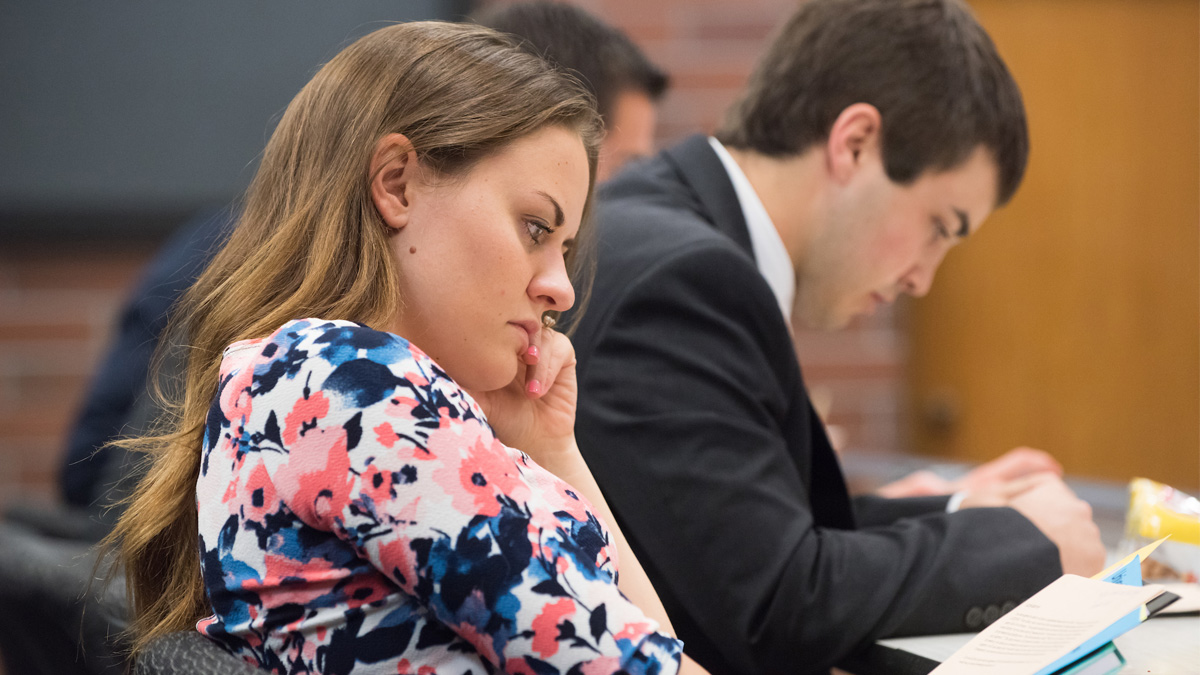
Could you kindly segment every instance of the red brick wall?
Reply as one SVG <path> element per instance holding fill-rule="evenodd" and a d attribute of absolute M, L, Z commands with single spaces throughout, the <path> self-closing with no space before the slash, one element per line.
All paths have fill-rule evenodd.
<path fill-rule="evenodd" d="M 108 341 L 122 299 L 157 243 L 151 242 L 78 242 L 60 243 L 38 242 L 4 243 L 0 249 L 0 504 L 24 495 L 50 497 L 56 495 L 56 473 L 61 460 L 65 438 L 91 374 Z"/>
<path fill-rule="evenodd" d="M 149 241 L 138 243 L 4 243 L 0 249 L 0 504 L 20 494 L 54 495 L 54 476 L 61 456 L 65 431 L 75 413 L 89 376 L 108 341 L 117 308 L 157 243 Z M 780 0 L 653 0 L 590 0 L 580 4 L 627 31 L 672 77 L 672 85 L 661 107 L 659 141 L 665 144 L 697 130 L 710 131 L 743 83 L 772 29 L 794 4 Z M 894 312 L 884 313 L 849 330 L 829 335 L 799 331 L 797 338 L 807 379 L 818 396 L 830 399 L 830 422 L 843 430 L 847 449 L 892 450 L 898 445 L 898 409 L 904 345 Z"/>

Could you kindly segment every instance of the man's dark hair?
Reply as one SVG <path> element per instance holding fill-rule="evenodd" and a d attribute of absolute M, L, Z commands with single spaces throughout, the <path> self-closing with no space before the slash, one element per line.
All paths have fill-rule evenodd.
<path fill-rule="evenodd" d="M 1029 145 L 1025 112 L 1020 92 L 992 42 L 968 8 L 958 0 L 808 0 L 782 28 L 758 64 L 741 99 L 730 109 L 716 137 L 724 144 L 776 157 L 795 155 L 826 139 L 838 115 L 853 103 L 870 103 L 882 116 L 882 152 L 886 173 L 895 183 L 910 183 L 926 171 L 956 168 L 981 144 L 991 152 L 998 168 L 998 206 L 1008 202 L 1021 182 L 1027 162 Z"/>
<path fill-rule="evenodd" d="M 620 92 L 631 89 L 645 93 L 653 100 L 659 100 L 668 85 L 667 75 L 648 60 L 642 52 L 624 33 L 576 7 L 561 3 L 537 1 L 485 8 L 470 18 L 477 23 L 518 37 L 528 49 L 578 76 L 596 98 L 599 112 L 607 119 Z"/>

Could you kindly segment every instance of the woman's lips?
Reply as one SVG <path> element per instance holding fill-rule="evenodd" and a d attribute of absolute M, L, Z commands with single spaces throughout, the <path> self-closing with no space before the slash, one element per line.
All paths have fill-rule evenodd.
<path fill-rule="evenodd" d="M 520 349 L 520 353 L 527 351 L 533 339 L 539 330 L 541 325 L 537 321 L 531 320 L 524 320 L 520 321 L 512 321 L 508 324 L 518 330 L 522 338 L 522 343 Z"/>

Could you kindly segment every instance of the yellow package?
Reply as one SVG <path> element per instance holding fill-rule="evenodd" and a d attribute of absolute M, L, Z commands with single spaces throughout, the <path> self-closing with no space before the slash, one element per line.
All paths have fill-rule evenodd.
<path fill-rule="evenodd" d="M 1134 478 L 1130 484 L 1130 504 L 1127 512 L 1125 534 L 1120 547 L 1122 553 L 1130 552 L 1165 536 L 1171 537 L 1159 547 L 1143 567 L 1143 574 L 1149 579 L 1179 578 L 1185 581 L 1196 582 L 1200 576 L 1200 500 L 1166 485 L 1144 478 Z"/>

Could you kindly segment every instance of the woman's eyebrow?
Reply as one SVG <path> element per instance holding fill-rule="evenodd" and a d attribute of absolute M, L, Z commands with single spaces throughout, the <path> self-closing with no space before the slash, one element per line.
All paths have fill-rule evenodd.
<path fill-rule="evenodd" d="M 539 190 L 535 193 L 543 197 L 551 203 L 555 212 L 555 227 L 561 226 L 565 220 L 563 210 L 557 201 L 549 194 L 543 191 Z"/>

